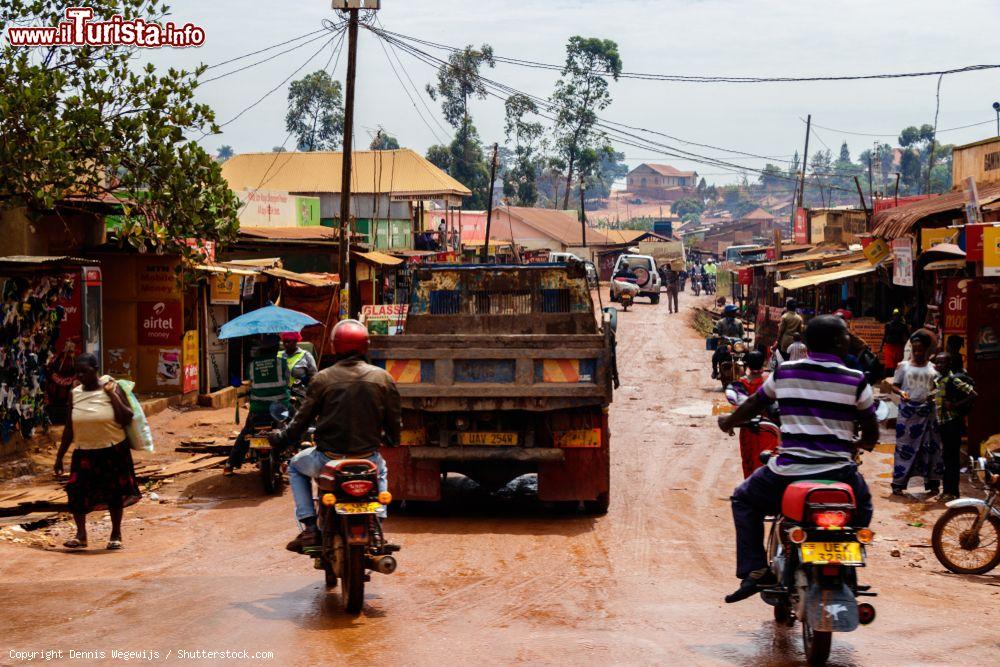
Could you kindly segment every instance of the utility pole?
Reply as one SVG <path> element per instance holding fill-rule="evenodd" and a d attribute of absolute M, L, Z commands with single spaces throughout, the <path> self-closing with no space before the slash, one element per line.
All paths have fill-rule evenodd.
<path fill-rule="evenodd" d="M 804 152 L 802 160 L 799 186 L 798 195 L 797 208 L 803 208 L 804 191 L 806 167 L 808 163 L 808 153 L 809 139 L 811 131 L 811 113 L 807 117 L 807 128 L 805 142 Z"/>
<path fill-rule="evenodd" d="M 493 145 L 493 153 L 491 163 L 489 189 L 489 193 L 487 205 L 487 215 L 485 235 L 483 248 L 481 252 L 481 263 L 486 264 L 488 259 L 490 233 L 493 205 L 494 188 L 498 161 L 498 142 Z"/>
<path fill-rule="evenodd" d="M 333 0 L 332 8 L 346 10 L 348 14 L 348 57 L 346 79 L 344 128 L 339 239 L 339 282 L 341 305 L 341 314 L 349 318 L 353 316 L 350 301 L 349 255 L 350 251 L 350 216 L 354 110 L 357 61 L 357 45 L 359 26 L 359 3 L 348 0 Z"/>
<path fill-rule="evenodd" d="M 585 194 L 584 181 L 581 174 L 579 190 L 580 200 L 580 217 L 582 236 L 582 245 L 585 249 L 587 247 L 586 234 L 586 226 L 587 228 L 585 209 Z M 662 216 L 662 206 L 661 209 L 661 218 Z"/>

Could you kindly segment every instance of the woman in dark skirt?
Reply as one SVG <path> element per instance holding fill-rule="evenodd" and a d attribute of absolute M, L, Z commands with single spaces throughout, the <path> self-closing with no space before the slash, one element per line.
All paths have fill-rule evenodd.
<path fill-rule="evenodd" d="M 124 507 L 134 504 L 141 496 L 135 475 L 131 452 L 124 429 L 132 420 L 133 413 L 122 390 L 111 377 L 98 377 L 97 358 L 90 353 L 78 356 L 75 363 L 76 376 L 79 383 L 70 393 L 69 414 L 54 467 L 57 476 L 62 474 L 64 457 L 71 444 L 76 444 L 71 458 L 70 475 L 66 488 L 70 506 L 77 528 L 76 536 L 63 544 L 67 548 L 78 549 L 87 547 L 86 513 L 107 509 L 113 523 L 107 549 L 122 549 L 121 525 Z"/>

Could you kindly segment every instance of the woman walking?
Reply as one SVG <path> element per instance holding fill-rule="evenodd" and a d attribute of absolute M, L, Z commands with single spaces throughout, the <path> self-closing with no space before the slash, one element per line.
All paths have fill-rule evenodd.
<path fill-rule="evenodd" d="M 71 444 L 76 444 L 71 458 L 70 475 L 66 489 L 77 531 L 75 537 L 64 543 L 65 548 L 78 549 L 87 547 L 86 516 L 89 512 L 108 509 L 113 527 L 106 549 L 114 550 L 123 548 L 121 526 L 124 507 L 134 504 L 141 496 L 136 480 L 131 452 L 124 428 L 132 421 L 133 413 L 121 388 L 110 376 L 98 377 L 98 360 L 93 354 L 85 353 L 76 358 L 75 367 L 78 384 L 70 393 L 69 416 L 55 461 L 54 470 L 57 476 L 62 474 L 64 457 Z"/>
<path fill-rule="evenodd" d="M 938 493 L 943 473 L 942 451 L 935 421 L 934 393 L 939 374 L 929 361 L 935 347 L 935 339 L 932 333 L 922 328 L 911 335 L 912 359 L 900 362 L 895 371 L 892 388 L 901 398 L 897 420 L 892 489 L 893 495 L 902 495 L 912 477 L 923 477 L 925 490 L 933 494 Z"/>

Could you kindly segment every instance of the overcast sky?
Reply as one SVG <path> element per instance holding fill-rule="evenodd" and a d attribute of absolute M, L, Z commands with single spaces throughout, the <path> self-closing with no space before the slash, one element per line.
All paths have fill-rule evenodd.
<path fill-rule="evenodd" d="M 561 64 L 567 39 L 575 34 L 617 40 L 626 72 L 751 76 L 812 76 L 935 70 L 997 62 L 995 32 L 1000 9 L 998 0 L 817 0 L 384 0 L 379 17 L 386 29 L 450 45 L 491 43 L 497 55 Z M 690 84 L 624 80 L 612 84 L 614 104 L 601 115 L 608 120 L 648 128 L 688 140 L 787 160 L 804 142 L 804 117 L 810 112 L 817 127 L 809 152 L 829 146 L 835 154 L 846 138 L 854 158 L 877 138 L 840 132 L 885 133 L 889 143 L 902 126 L 934 122 L 936 77 L 923 78 L 856 82 L 739 84 Z M 199 49 L 154 51 L 146 55 L 159 65 L 188 66 L 201 62 L 212 64 L 307 33 L 333 14 L 328 0 L 267 1 L 261 0 L 173 0 L 173 20 L 195 22 L 207 30 L 206 44 Z M 379 124 L 419 153 L 438 140 L 445 135 L 417 100 L 425 125 L 397 80 L 375 35 L 361 30 L 355 141 L 365 146 Z M 317 51 L 319 41 L 259 66 L 202 86 L 199 93 L 223 123 L 273 88 Z M 939 128 L 945 129 L 995 119 L 991 104 L 1000 97 L 1000 69 L 947 76 L 942 83 Z M 204 144 L 211 152 L 228 143 L 237 152 L 268 151 L 285 140 L 287 83 Z M 487 76 L 538 96 L 549 96 L 557 73 L 500 64 Z M 732 182 L 740 178 L 722 168 L 658 155 L 652 150 L 623 147 L 630 167 L 644 161 L 665 163 L 704 174 L 710 182 Z M 485 143 L 503 139 L 503 105 L 493 98 L 472 105 L 473 118 Z M 400 53 L 405 68 L 442 126 L 439 108 L 422 90 L 435 77 L 432 68 Z M 993 124 L 940 134 L 940 141 L 963 143 L 993 135 Z M 758 168 L 765 162 L 658 139 L 664 142 Z M 333 49 L 327 47 L 293 78 L 323 67 Z M 283 50 L 277 50 L 210 71 L 207 78 Z M 342 80 L 347 57 L 343 57 L 335 74 Z"/>

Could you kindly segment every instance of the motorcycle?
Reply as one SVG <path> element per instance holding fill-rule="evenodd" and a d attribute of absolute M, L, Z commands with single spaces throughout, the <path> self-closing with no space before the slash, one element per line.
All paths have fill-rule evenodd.
<path fill-rule="evenodd" d="M 780 431 L 776 407 L 772 406 L 765 414 L 758 416 L 739 426 L 739 441 L 742 467 L 744 478 L 749 477 L 756 469 L 762 465 L 760 458 L 763 452 L 776 451 L 780 443 Z M 749 398 L 746 388 L 735 382 L 727 386 L 725 393 L 730 404 L 737 407 Z"/>
<path fill-rule="evenodd" d="M 272 431 L 282 428 L 291 415 L 288 408 L 278 403 L 272 403 L 270 407 L 271 423 L 256 424 L 249 438 L 249 462 L 256 464 L 260 470 L 265 494 L 279 494 L 284 483 L 284 475 L 287 468 L 287 463 L 293 453 L 274 449 L 268 437 Z"/>
<path fill-rule="evenodd" d="M 618 300 L 625 312 L 634 303 L 634 299 L 638 295 L 639 291 L 638 283 L 636 279 L 625 277 L 615 277 L 614 281 L 619 284 L 616 286 L 618 293 Z"/>
<path fill-rule="evenodd" d="M 1000 565 L 1000 451 L 993 451 L 986 456 L 973 461 L 970 470 L 986 488 L 987 496 L 985 500 L 973 498 L 960 498 L 947 503 L 947 511 L 936 521 L 932 534 L 932 546 L 936 557 L 948 570 L 960 574 L 984 574 Z"/>
<path fill-rule="evenodd" d="M 859 603 L 858 598 L 878 595 L 867 586 L 858 584 L 857 570 L 866 565 L 866 546 L 870 544 L 874 535 L 870 529 L 851 526 L 856 504 L 852 489 L 846 483 L 819 481 L 795 481 L 784 492 L 780 514 L 771 520 L 768 542 L 769 566 L 779 583 L 760 592 L 762 600 L 773 607 L 774 620 L 791 628 L 797 620 L 801 622 L 804 651 L 809 665 L 823 665 L 829 657 L 833 632 L 850 632 L 875 620 L 875 607 L 868 602 Z M 765 464 L 771 454 L 765 451 L 760 458 Z"/>
<path fill-rule="evenodd" d="M 728 337 L 720 337 L 716 345 L 723 346 L 724 352 L 718 366 L 718 372 L 723 391 L 732 383 L 742 378 L 746 371 L 745 357 L 748 352 L 749 340 L 726 336 Z"/>
<path fill-rule="evenodd" d="M 378 473 L 376 464 L 366 459 L 347 459 L 332 460 L 325 465 L 318 478 L 317 526 L 321 534 L 320 546 L 306 547 L 302 552 L 314 558 L 314 566 L 324 571 L 327 590 L 335 588 L 340 579 L 342 604 L 348 614 L 359 614 L 363 605 L 365 583 L 370 580 L 369 570 L 389 575 L 396 570 L 397 562 L 391 554 L 399 551 L 400 546 L 386 543 L 379 515 L 391 501 L 391 493 L 378 491 Z"/>
<path fill-rule="evenodd" d="M 693 292 L 695 296 L 700 296 L 701 290 L 701 280 L 697 277 L 693 277 L 691 286 Z"/>

